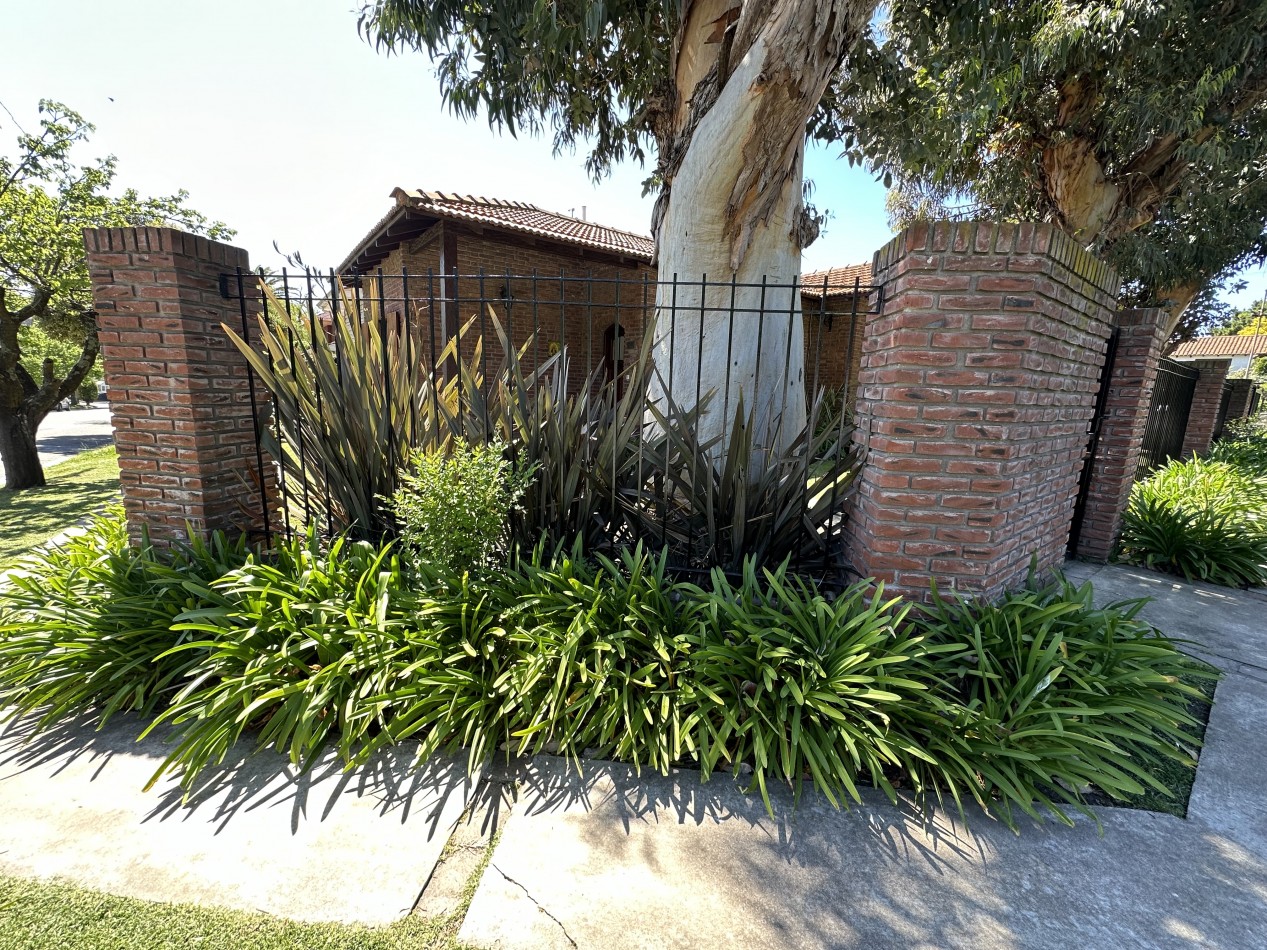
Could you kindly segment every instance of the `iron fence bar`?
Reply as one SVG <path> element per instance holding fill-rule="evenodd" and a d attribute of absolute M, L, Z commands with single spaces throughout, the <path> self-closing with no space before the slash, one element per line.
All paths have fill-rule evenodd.
<path fill-rule="evenodd" d="M 406 267 L 402 267 L 401 277 L 402 285 L 404 340 L 406 367 L 405 377 L 409 384 L 409 396 L 408 415 L 410 428 L 408 433 L 407 446 L 411 450 L 417 447 L 420 441 L 417 414 L 417 386 L 419 370 L 414 359 L 413 344 L 413 331 L 411 315 L 412 306 L 409 288 L 409 275 Z"/>
<path fill-rule="evenodd" d="M 277 460 L 277 473 L 282 505 L 283 531 L 288 538 L 292 533 L 290 515 L 289 492 L 287 484 L 285 457 L 285 445 L 283 440 L 280 413 L 276 399 L 272 399 L 273 424 L 280 456 Z M 258 279 L 262 298 L 261 302 L 265 323 L 273 330 L 268 297 L 263 290 L 266 279 L 262 266 L 258 271 Z M 270 374 L 275 373 L 275 363 L 272 348 L 267 346 Z"/>
<path fill-rule="evenodd" d="M 393 423 L 393 403 L 394 397 L 390 359 L 389 328 L 384 295 L 384 274 L 380 267 L 377 272 L 376 288 L 379 296 L 379 316 L 380 344 L 384 389 L 383 397 L 384 419 L 384 428 L 387 439 L 387 460 L 390 487 L 395 488 L 396 452 L 397 448 Z"/>
<path fill-rule="evenodd" d="M 306 302 L 309 320 L 309 344 L 306 353 L 313 379 L 317 416 L 323 438 L 329 435 L 323 410 L 323 401 L 321 376 L 316 354 L 316 348 L 325 344 L 324 331 L 319 332 L 315 311 L 311 269 L 305 269 Z M 323 482 L 322 493 L 326 517 L 326 529 L 328 537 L 334 534 L 332 505 L 328 488 L 330 480 L 327 460 L 323 455 L 321 459 L 321 469 Z"/>
<path fill-rule="evenodd" d="M 248 390 L 252 413 L 252 420 L 259 485 L 258 486 L 266 547 L 271 547 L 272 537 L 266 474 L 264 464 L 262 442 L 262 430 L 260 421 L 254 370 L 248 362 L 247 367 Z M 249 347 L 250 343 L 249 318 L 243 269 L 239 266 L 235 271 L 241 319 L 243 343 Z"/>
<path fill-rule="evenodd" d="M 296 448 L 299 458 L 299 469 L 304 509 L 305 524 L 311 524 L 312 516 L 305 441 L 302 419 L 297 419 L 295 428 Z M 287 267 L 282 267 L 283 304 L 286 315 L 286 332 L 289 355 L 291 376 L 298 382 L 299 377 L 297 364 L 296 345 L 293 329 L 293 315 Z"/>

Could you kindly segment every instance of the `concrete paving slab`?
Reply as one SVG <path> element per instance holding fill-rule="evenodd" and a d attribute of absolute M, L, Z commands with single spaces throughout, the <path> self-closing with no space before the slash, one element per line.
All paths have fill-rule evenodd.
<path fill-rule="evenodd" d="M 475 895 L 458 939 L 482 947 L 529 948 L 761 947 L 958 948 L 1267 948 L 1267 863 L 1215 829 L 1169 816 L 1109 809 L 1104 812 L 1103 838 L 1091 822 L 1027 827 L 1019 837 L 978 815 L 966 824 L 939 812 L 929 825 L 870 794 L 865 805 L 843 813 L 811 797 L 793 811 L 789 794 L 776 794 L 776 818 L 769 818 L 762 803 L 723 779 L 701 786 L 695 773 L 636 777 L 628 766 L 588 762 L 583 779 L 561 760 L 540 758 Z"/>
<path fill-rule="evenodd" d="M 28 742 L 23 722 L 10 725 L 0 735 L 0 872 L 31 877 L 59 877 L 111 893 L 159 901 L 190 902 L 271 913 L 299 920 L 385 924 L 410 912 L 473 790 L 463 762 L 438 760 L 415 772 L 408 753 L 382 755 L 365 768 L 344 774 L 334 757 L 323 758 L 308 774 L 296 775 L 285 758 L 270 751 L 241 755 L 214 776 L 214 783 L 184 804 L 177 783 L 166 779 L 148 793 L 141 791 L 168 749 L 161 737 L 135 743 L 142 726 L 134 717 L 119 717 L 98 733 L 88 721 L 72 722 Z"/>
<path fill-rule="evenodd" d="M 1193 641 L 1198 645 L 1193 651 L 1228 672 L 1238 670 L 1257 679 L 1267 680 L 1267 591 L 1242 590 L 1186 581 L 1170 575 L 1124 565 L 1102 565 L 1071 561 L 1065 565 L 1066 576 L 1077 582 L 1092 581 L 1098 603 L 1148 597 L 1153 599 L 1143 610 L 1142 616 L 1170 636 Z"/>
<path fill-rule="evenodd" d="M 1236 841 L 1262 859 L 1267 859 L 1267 685 L 1259 680 L 1234 673 L 1225 677 L 1217 688 L 1195 782 L 1189 802 L 1188 817 Z"/>

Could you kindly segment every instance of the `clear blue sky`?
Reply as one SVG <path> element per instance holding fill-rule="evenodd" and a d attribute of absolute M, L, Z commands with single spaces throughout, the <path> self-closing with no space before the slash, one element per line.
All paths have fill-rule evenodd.
<path fill-rule="evenodd" d="M 40 97 L 63 100 L 98 126 L 82 158 L 113 152 L 119 159 L 119 184 L 155 194 L 188 189 L 193 207 L 232 226 L 256 263 L 275 264 L 273 241 L 319 266 L 335 265 L 390 207 L 394 186 L 469 193 L 525 201 L 564 213 L 586 206 L 589 219 L 643 233 L 648 231 L 652 199 L 641 198 L 641 182 L 649 172 L 630 163 L 596 185 L 585 174 L 582 154 L 553 156 L 548 139 L 515 139 L 492 132 L 483 120 L 461 121 L 444 112 L 429 62 L 417 53 L 392 59 L 377 53 L 356 35 L 356 0 L 222 0 L 216 3 L 185 3 L 168 0 L 0 0 L 5 53 L 0 59 L 0 99 L 31 129 Z M 824 235 L 804 253 L 805 270 L 864 261 L 890 236 L 882 188 L 871 176 L 840 161 L 833 150 L 812 148 L 805 173 L 816 182 L 814 202 L 832 214 Z M 1235 302 L 1247 304 L 1267 292 L 1267 272 L 1258 270 Z M 0 149 L 10 150 L 16 130 L 0 114 Z"/>

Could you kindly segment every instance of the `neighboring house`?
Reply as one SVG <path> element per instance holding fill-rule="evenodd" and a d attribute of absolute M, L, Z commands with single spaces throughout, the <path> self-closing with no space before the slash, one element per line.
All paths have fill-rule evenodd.
<path fill-rule="evenodd" d="M 1180 362 L 1207 359 L 1230 359 L 1229 375 L 1249 371 L 1253 359 L 1267 355 L 1267 333 L 1256 335 L 1237 335 L 1200 337 L 1180 344 L 1169 357 Z"/>
<path fill-rule="evenodd" d="M 491 336 L 487 313 L 490 306 L 518 346 L 526 346 L 529 367 L 565 346 L 570 358 L 570 384 L 574 392 L 593 371 L 607 378 L 634 354 L 655 303 L 654 243 L 649 237 L 541 209 L 530 204 L 481 197 L 396 188 L 392 193 L 396 206 L 369 231 L 337 269 L 342 276 L 361 278 L 359 293 L 372 300 L 382 297 L 382 310 L 400 320 L 407 310 L 425 351 L 433 344 L 438 352 L 461 324 L 475 316 Z M 871 266 L 858 265 L 805 275 L 802 303 L 805 317 L 807 379 L 830 389 L 856 383 Z M 432 326 L 431 342 L 425 342 L 426 323 Z"/>

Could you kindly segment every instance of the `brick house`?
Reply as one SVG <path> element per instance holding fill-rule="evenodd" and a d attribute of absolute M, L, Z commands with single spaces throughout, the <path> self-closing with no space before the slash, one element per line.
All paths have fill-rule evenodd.
<path fill-rule="evenodd" d="M 492 307 L 519 347 L 531 340 L 525 362 L 531 366 L 564 346 L 570 356 L 570 387 L 575 391 L 592 372 L 607 378 L 635 350 L 655 302 L 654 244 L 651 238 L 514 201 L 397 188 L 391 193 L 396 206 L 369 231 L 337 269 L 342 276 L 361 278 L 361 292 L 372 300 L 381 296 L 383 311 L 430 324 L 437 353 L 458 325 Z M 837 389 L 856 380 L 870 271 L 869 263 L 806 274 L 802 299 L 805 322 L 807 380 Z M 416 323 L 414 333 L 427 334 Z"/>

